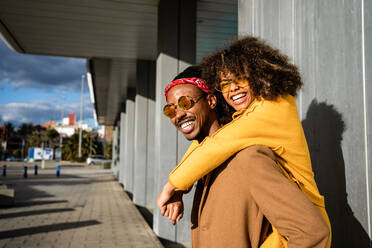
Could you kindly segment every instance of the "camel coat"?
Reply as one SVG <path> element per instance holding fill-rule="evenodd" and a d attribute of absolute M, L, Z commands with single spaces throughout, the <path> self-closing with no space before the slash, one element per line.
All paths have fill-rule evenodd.
<path fill-rule="evenodd" d="M 233 248 L 268 247 L 272 248 L 283 247 L 308 247 L 323 248 L 327 246 L 329 231 L 327 224 L 318 210 L 299 188 L 285 177 L 277 165 L 274 154 L 269 148 L 262 146 L 251 146 L 241 151 L 198 182 L 194 198 L 191 220 L 192 242 L 192 248 L 206 248 L 210 247 L 217 248 Z"/>

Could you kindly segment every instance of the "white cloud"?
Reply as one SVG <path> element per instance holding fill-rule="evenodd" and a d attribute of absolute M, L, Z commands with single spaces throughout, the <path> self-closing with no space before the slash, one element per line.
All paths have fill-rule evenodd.
<path fill-rule="evenodd" d="M 61 120 L 61 116 L 63 105 L 55 105 L 51 104 L 49 100 L 42 100 L 40 101 L 36 101 L 29 103 L 20 102 L 4 104 L 0 105 L 0 119 L 3 123 L 6 122 L 11 122 L 17 125 L 24 123 L 42 124 L 48 121 L 54 120 L 58 122 Z M 79 120 L 80 116 L 80 102 L 76 102 L 72 103 L 66 103 L 64 106 L 64 116 L 66 117 L 68 113 L 73 113 L 76 115 L 76 119 Z M 89 102 L 89 96 L 86 96 L 84 100 L 85 101 L 83 110 L 83 114 L 84 120 L 93 119 L 93 106 Z"/>
<path fill-rule="evenodd" d="M 80 89 L 81 75 L 86 72 L 85 59 L 68 58 L 45 56 L 30 55 L 17 53 L 8 48 L 0 38 L 0 80 L 17 88 L 36 88 L 43 90 L 50 91 L 50 87 L 61 89 L 65 89 L 77 91 Z"/>

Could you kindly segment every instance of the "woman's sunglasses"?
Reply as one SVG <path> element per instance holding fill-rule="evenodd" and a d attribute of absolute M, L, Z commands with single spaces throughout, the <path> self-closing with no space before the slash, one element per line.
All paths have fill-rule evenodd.
<path fill-rule="evenodd" d="M 237 86 L 241 88 L 248 86 L 249 84 L 248 80 L 240 79 L 232 80 L 234 79 L 225 79 L 227 80 L 222 80 L 216 88 L 216 90 L 221 92 L 223 93 L 227 93 L 230 89 L 232 83 L 233 85 L 233 83 Z"/>
<path fill-rule="evenodd" d="M 178 105 L 181 109 L 186 110 L 188 110 L 192 108 L 203 96 L 203 95 L 198 98 L 199 99 L 193 100 L 191 97 L 187 96 L 181 96 L 178 100 Z M 169 118 L 172 118 L 176 116 L 177 110 L 177 105 L 173 104 L 166 104 L 163 109 L 163 114 Z"/>

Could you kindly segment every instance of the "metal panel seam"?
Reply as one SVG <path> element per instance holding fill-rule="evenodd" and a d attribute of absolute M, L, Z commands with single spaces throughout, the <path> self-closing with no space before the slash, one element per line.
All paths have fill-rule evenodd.
<path fill-rule="evenodd" d="M 252 0 L 252 7 L 251 9 L 252 13 L 251 17 L 252 15 L 252 35 L 255 35 L 255 3 L 254 5 L 255 1 L 256 0 Z"/>
<path fill-rule="evenodd" d="M 367 95 L 366 88 L 366 72 L 365 68 L 366 64 L 365 57 L 365 34 L 364 15 L 365 17 L 364 10 L 364 0 L 362 0 L 361 6 L 362 10 L 362 43 L 362 61 L 363 67 L 362 65 L 363 95 L 363 103 L 364 109 L 363 113 L 364 121 L 364 133 L 365 151 L 365 155 L 366 177 L 366 186 L 367 198 L 367 202 L 368 232 L 369 237 L 371 237 L 371 232 L 370 199 L 369 185 L 368 156 L 368 136 L 367 127 L 368 129 L 367 122 L 367 98 L 366 93 Z"/>

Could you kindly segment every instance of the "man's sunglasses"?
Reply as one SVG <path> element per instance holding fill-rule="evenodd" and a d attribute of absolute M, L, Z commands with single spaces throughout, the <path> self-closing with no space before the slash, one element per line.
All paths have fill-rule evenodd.
<path fill-rule="evenodd" d="M 181 96 L 178 100 L 178 105 L 181 109 L 186 110 L 188 110 L 192 108 L 204 95 L 202 95 L 197 99 L 195 100 L 188 96 Z M 176 116 L 177 112 L 177 105 L 173 104 L 166 104 L 163 109 L 163 114 L 169 118 L 172 118 Z"/>
<path fill-rule="evenodd" d="M 246 87 L 250 84 L 249 83 L 248 80 L 242 79 L 237 79 L 235 80 L 231 79 L 228 79 L 220 81 L 219 86 L 216 87 L 216 90 L 221 92 L 223 93 L 227 93 L 230 89 L 232 83 L 233 85 L 233 83 L 237 86 L 241 88 Z"/>

